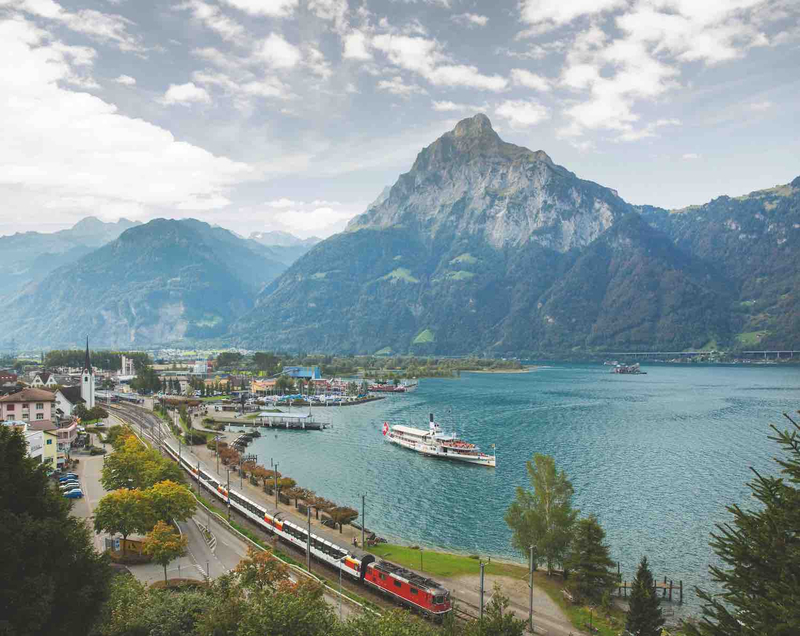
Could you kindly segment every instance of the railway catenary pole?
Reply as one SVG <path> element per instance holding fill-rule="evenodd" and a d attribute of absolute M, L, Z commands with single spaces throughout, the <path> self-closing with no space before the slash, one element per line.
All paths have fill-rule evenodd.
<path fill-rule="evenodd" d="M 276 512 L 278 509 L 278 464 L 276 461 L 274 470 L 275 488 L 275 502 Z"/>
<path fill-rule="evenodd" d="M 228 467 L 227 472 L 227 491 L 226 495 L 227 501 L 227 519 L 230 524 L 231 511 L 230 496 L 230 470 Z"/>
<path fill-rule="evenodd" d="M 484 619 L 483 618 L 484 608 L 484 569 L 485 565 L 482 561 L 480 564 L 480 620 Z"/>
<path fill-rule="evenodd" d="M 364 550 L 365 548 L 364 535 L 365 537 L 365 495 L 362 495 L 362 511 L 361 544 L 361 549 Z"/>
<path fill-rule="evenodd" d="M 533 626 L 533 575 L 534 569 L 533 556 L 534 546 L 532 545 L 530 546 L 529 567 L 529 627 L 531 632 L 534 633 Z"/>
<path fill-rule="evenodd" d="M 310 511 L 310 507 L 311 506 L 307 505 L 307 565 L 307 569 L 310 574 L 311 570 L 311 556 L 310 552 L 311 542 L 311 526 Z"/>

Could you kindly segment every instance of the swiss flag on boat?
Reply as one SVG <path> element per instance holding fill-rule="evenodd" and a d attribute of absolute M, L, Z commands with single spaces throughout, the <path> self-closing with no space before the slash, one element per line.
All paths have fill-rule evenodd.
<path fill-rule="evenodd" d="M 388 434 L 389 430 L 389 426 L 388 422 L 384 422 L 383 427 L 383 435 L 385 436 Z"/>

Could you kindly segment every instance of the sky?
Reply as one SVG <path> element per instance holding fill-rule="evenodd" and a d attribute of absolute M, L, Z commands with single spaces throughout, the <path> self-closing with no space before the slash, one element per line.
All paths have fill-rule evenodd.
<path fill-rule="evenodd" d="M 101 0 L 59 3 L 53 0 L 0 0 L 0 236 L 20 231 L 56 231 L 90 215 L 106 220 L 194 217 L 242 233 L 277 230 L 322 238 L 338 231 L 411 166 L 418 152 L 465 117 L 484 112 L 504 140 L 544 152 L 579 176 L 615 189 L 630 203 L 676 208 L 786 183 L 800 175 L 800 8 L 798 0 L 405 0 Z"/>

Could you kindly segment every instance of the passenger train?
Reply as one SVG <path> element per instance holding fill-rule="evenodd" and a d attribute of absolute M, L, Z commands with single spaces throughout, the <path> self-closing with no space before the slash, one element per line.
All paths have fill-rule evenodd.
<path fill-rule="evenodd" d="M 441 618 L 451 610 L 451 601 L 449 591 L 433 580 L 386 561 L 376 560 L 374 555 L 354 547 L 345 547 L 311 533 L 310 550 L 313 557 L 338 570 L 349 579 L 377 590 L 398 602 L 434 618 Z M 271 506 L 266 506 L 254 502 L 233 490 L 228 491 L 223 483 L 204 470 L 192 465 L 185 456 L 180 455 L 180 465 L 197 481 L 226 504 L 230 501 L 230 506 L 265 530 L 304 551 L 307 547 L 308 535 L 306 529 L 288 520 L 279 518 L 286 513 Z M 165 443 L 166 450 L 175 460 L 179 461 L 179 453 L 171 444 Z"/>

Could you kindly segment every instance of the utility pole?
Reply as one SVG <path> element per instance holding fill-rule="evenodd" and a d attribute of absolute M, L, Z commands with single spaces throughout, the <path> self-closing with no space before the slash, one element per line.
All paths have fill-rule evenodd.
<path fill-rule="evenodd" d="M 362 520 L 361 537 L 362 541 L 361 542 L 361 546 L 362 550 L 365 549 L 365 542 L 364 538 L 365 534 L 365 495 L 362 495 Z"/>
<path fill-rule="evenodd" d="M 219 436 L 218 434 L 215 438 L 215 443 L 216 465 L 216 471 L 218 475 L 219 473 L 219 451 L 218 446 L 219 440 Z"/>
<path fill-rule="evenodd" d="M 275 504 L 276 510 L 277 512 L 278 506 L 278 464 L 276 461 L 275 466 L 274 472 L 275 484 Z"/>
<path fill-rule="evenodd" d="M 178 436 L 179 448 L 179 467 L 181 464 L 181 457 L 182 447 L 181 438 L 182 437 Z"/>
<path fill-rule="evenodd" d="M 534 547 L 532 544 L 530 547 L 529 565 L 530 569 L 529 574 L 529 627 L 531 632 L 533 633 L 533 589 L 534 591 L 533 580 L 534 567 L 533 556 Z"/>
<path fill-rule="evenodd" d="M 228 467 L 227 472 L 227 495 L 226 493 L 227 501 L 227 517 L 229 524 L 230 522 L 231 509 L 230 502 L 230 470 Z"/>
<path fill-rule="evenodd" d="M 484 569 L 485 565 L 482 561 L 480 564 L 480 620 L 484 619 L 483 618 L 484 608 Z"/>
<path fill-rule="evenodd" d="M 310 506 L 307 505 L 307 571 L 311 574 L 311 555 L 310 551 L 311 543 L 311 527 L 310 510 Z"/>

